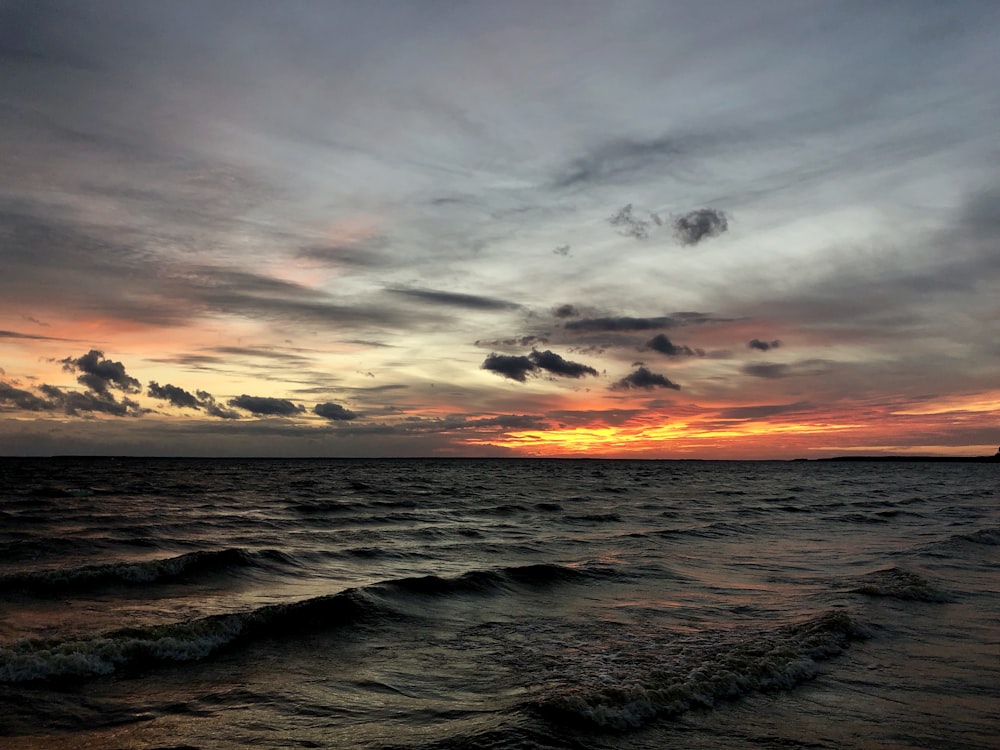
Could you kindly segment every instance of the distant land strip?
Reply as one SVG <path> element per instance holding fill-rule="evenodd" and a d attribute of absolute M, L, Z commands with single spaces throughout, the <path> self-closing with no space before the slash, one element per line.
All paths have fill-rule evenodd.
<path fill-rule="evenodd" d="M 875 456 L 853 455 L 813 459 L 795 459 L 806 461 L 861 462 L 926 462 L 949 463 L 1000 463 L 1000 450 L 996 455 L 990 456 L 925 456 L 895 455 Z"/>

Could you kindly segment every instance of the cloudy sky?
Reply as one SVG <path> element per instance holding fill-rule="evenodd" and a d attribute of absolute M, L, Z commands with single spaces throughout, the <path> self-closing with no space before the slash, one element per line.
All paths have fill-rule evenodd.
<path fill-rule="evenodd" d="M 571 455 L 683 458 L 781 458 L 863 453 L 993 454 L 1000 439 L 1000 8 L 994 0 L 847 2 L 755 1 L 347 2 L 0 0 L 0 454 L 77 453 L 282 456 Z"/>

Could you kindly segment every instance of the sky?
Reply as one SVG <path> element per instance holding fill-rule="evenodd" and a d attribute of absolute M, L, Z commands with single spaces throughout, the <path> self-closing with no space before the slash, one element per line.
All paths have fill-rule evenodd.
<path fill-rule="evenodd" d="M 841 2 L 742 0 L 276 2 L 253 0 L 0 0 L 0 455 L 100 454 L 242 456 L 558 456 L 731 459 L 812 458 L 849 454 L 993 455 L 1000 438 L 1000 7 L 994 0 Z"/>

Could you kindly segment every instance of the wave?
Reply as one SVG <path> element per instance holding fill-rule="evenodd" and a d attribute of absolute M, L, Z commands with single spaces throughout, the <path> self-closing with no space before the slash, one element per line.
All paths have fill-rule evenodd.
<path fill-rule="evenodd" d="M 585 568 L 570 567 L 551 564 L 530 565 L 471 571 L 453 578 L 445 578 L 434 575 L 405 578 L 378 584 L 372 588 L 426 595 L 444 595 L 502 591 L 521 586 L 539 588 L 567 582 L 580 582 L 613 577 L 619 574 L 608 566 L 592 566 Z"/>
<path fill-rule="evenodd" d="M 907 601 L 945 602 L 950 600 L 948 596 L 936 588 L 927 580 L 915 573 L 896 567 L 872 572 L 862 577 L 857 587 L 850 589 L 854 593 L 860 593 L 868 596 L 892 598 Z"/>
<path fill-rule="evenodd" d="M 21 682 L 106 675 L 122 670 L 139 670 L 162 663 L 199 661 L 223 649 L 256 640 L 288 637 L 294 635 L 365 623 L 378 623 L 403 617 L 402 608 L 393 605 L 398 596 L 443 596 L 459 594 L 496 593 L 519 586 L 541 588 L 563 582 L 594 580 L 616 575 L 612 569 L 602 566 L 575 568 L 556 565 L 541 564 L 486 570 L 474 570 L 454 578 L 431 576 L 396 579 L 295 602 L 262 606 L 251 611 L 208 616 L 170 624 L 116 630 L 88 639 L 70 640 L 24 639 L 0 648 L 0 682 Z"/>
<path fill-rule="evenodd" d="M 90 639 L 59 641 L 25 639 L 0 649 L 0 682 L 22 682 L 71 677 L 86 677 L 110 674 L 119 670 L 135 670 L 165 662 L 184 662 L 201 660 L 225 647 L 257 638 L 274 637 L 355 622 L 370 614 L 377 605 L 364 600 L 359 590 L 351 589 L 341 593 L 288 604 L 268 605 L 248 612 L 208 616 L 178 623 L 117 630 Z"/>
<path fill-rule="evenodd" d="M 984 528 L 971 533 L 958 535 L 956 539 L 962 541 L 980 545 L 993 546 L 1000 546 L 1000 529 L 992 528 Z"/>
<path fill-rule="evenodd" d="M 260 567 L 275 563 L 292 564 L 292 558 L 277 550 L 249 551 L 238 547 L 214 551 L 200 551 L 169 558 L 134 562 L 121 562 L 65 568 L 57 568 L 17 573 L 0 576 L 0 591 L 28 593 L 38 596 L 61 594 L 68 590 L 81 591 L 115 585 L 143 585 L 172 582 L 195 575 L 218 573 L 241 568 Z"/>
<path fill-rule="evenodd" d="M 819 671 L 819 663 L 840 654 L 851 641 L 866 637 L 866 631 L 843 611 L 831 611 L 807 621 L 769 631 L 715 634 L 715 639 L 677 637 L 663 643 L 648 643 L 637 649 L 639 657 L 617 654 L 598 666 L 589 664 L 570 680 L 560 678 L 562 685 L 533 704 L 533 710 L 545 720 L 574 729 L 584 725 L 607 731 L 635 730 L 657 719 L 676 716 L 697 708 L 710 708 L 722 701 L 735 700 L 755 692 L 787 690 L 813 677 Z"/>
<path fill-rule="evenodd" d="M 983 528 L 973 531 L 955 534 L 946 538 L 918 546 L 916 550 L 923 554 L 935 557 L 980 557 L 983 552 L 982 547 L 991 547 L 1000 546 L 1000 528 Z"/>

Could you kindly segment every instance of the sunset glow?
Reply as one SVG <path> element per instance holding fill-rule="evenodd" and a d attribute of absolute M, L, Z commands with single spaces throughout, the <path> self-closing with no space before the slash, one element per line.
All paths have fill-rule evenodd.
<path fill-rule="evenodd" d="M 580 4 L 569 15 L 561 4 L 394 4 L 154 3 L 122 4 L 16 3 L 0 7 L 0 102 L 0 260 L 0 454 L 63 454 L 383 456 L 632 456 L 646 458 L 808 458 L 850 453 L 993 454 L 1000 440 L 1000 335 L 996 155 L 1000 18 L 966 4 L 797 7 L 768 2 Z"/>

